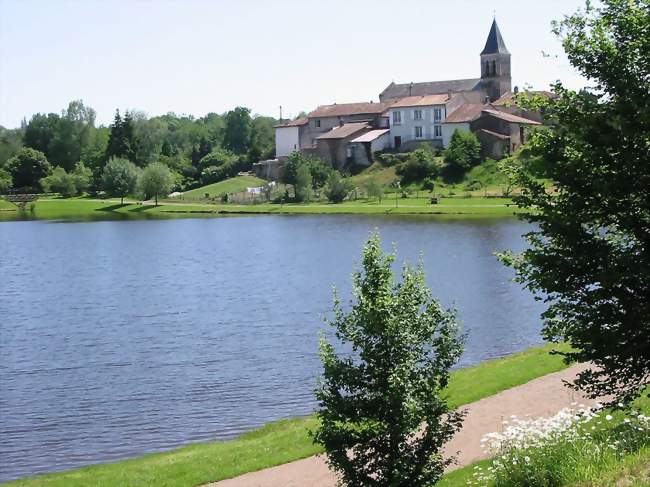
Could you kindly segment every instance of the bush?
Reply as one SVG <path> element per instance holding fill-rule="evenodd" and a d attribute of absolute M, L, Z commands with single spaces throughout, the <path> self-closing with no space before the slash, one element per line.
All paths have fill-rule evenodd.
<path fill-rule="evenodd" d="M 4 169 L 0 168 L 0 193 L 2 193 L 6 191 L 12 187 L 13 185 L 13 181 L 10 173 Z"/>
<path fill-rule="evenodd" d="M 432 192 L 434 191 L 435 187 L 435 183 L 433 179 L 429 178 L 425 178 L 422 183 L 422 189 Z"/>
<path fill-rule="evenodd" d="M 78 195 L 86 191 L 90 186 L 92 175 L 92 171 L 84 166 L 83 162 L 78 162 L 74 171 L 70 173 L 66 172 L 62 167 L 56 167 L 53 171 L 51 175 L 41 179 L 40 184 L 44 191 L 49 192 L 55 192 L 67 197 Z"/>
<path fill-rule="evenodd" d="M 338 203 L 342 202 L 353 188 L 350 182 L 342 178 L 338 172 L 333 172 L 329 178 L 324 192 L 328 200 L 333 203 Z"/>
<path fill-rule="evenodd" d="M 435 161 L 435 155 L 432 150 L 424 148 L 419 148 L 409 154 L 408 159 L 403 163 L 396 167 L 396 174 L 401 176 L 403 184 L 408 184 L 422 180 L 426 178 L 435 178 L 439 172 L 439 168 Z"/>
<path fill-rule="evenodd" d="M 463 173 L 480 162 L 481 144 L 476 135 L 468 131 L 456 129 L 452 135 L 449 146 L 443 153 L 445 163 L 456 172 Z"/>
<path fill-rule="evenodd" d="M 380 204 L 384 193 L 382 186 L 374 179 L 370 179 L 365 183 L 365 187 L 367 194 L 369 198 L 374 198 L 378 199 Z"/>
<path fill-rule="evenodd" d="M 312 180 L 312 188 L 317 189 L 322 188 L 327 182 L 330 176 L 335 170 L 328 164 L 317 158 L 305 157 L 300 151 L 295 151 L 290 154 L 285 163 L 281 179 L 283 183 L 288 184 L 295 185 L 298 169 L 303 166 L 308 167 Z"/>
<path fill-rule="evenodd" d="M 449 410 L 443 391 L 448 382 L 449 370 L 457 361 L 462 351 L 462 341 L 457 334 L 458 325 L 453 311 L 443 309 L 426 287 L 422 269 L 403 268 L 402 282 L 395 284 L 391 267 L 396 256 L 382 254 L 379 238 L 373 235 L 363 251 L 363 269 L 352 276 L 355 300 L 348 314 L 344 312 L 339 300 L 335 300 L 333 327 L 346 352 L 338 356 L 334 347 L 322 337 L 320 345 L 320 354 L 324 369 L 323 377 L 316 392 L 320 408 L 317 413 L 319 427 L 313 434 L 315 442 L 324 447 L 331 467 L 338 473 L 343 484 L 356 487 L 371 486 L 416 486 L 433 485 L 442 477 L 445 467 L 453 463 L 453 459 L 442 460 L 442 447 L 461 427 L 463 412 Z"/>
<path fill-rule="evenodd" d="M 308 166 L 304 164 L 298 167 L 294 185 L 295 191 L 295 197 L 297 201 L 302 202 L 309 202 L 311 196 L 313 183 L 311 174 Z"/>

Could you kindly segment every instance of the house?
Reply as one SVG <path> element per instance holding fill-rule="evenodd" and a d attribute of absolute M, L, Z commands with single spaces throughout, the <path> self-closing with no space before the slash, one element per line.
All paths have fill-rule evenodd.
<path fill-rule="evenodd" d="M 411 150 L 424 142 L 440 148 L 447 148 L 454 130 L 465 130 L 473 132 L 481 139 L 485 156 L 498 158 L 514 150 L 525 141 L 527 130 L 541 122 L 541 114 L 532 113 L 516 106 L 511 88 L 511 58 L 495 19 L 492 24 L 484 47 L 479 56 L 479 78 L 396 84 L 392 81 L 379 95 L 379 102 L 370 102 L 321 105 L 305 117 L 276 125 L 276 161 L 267 161 L 258 170 L 268 172 L 295 150 L 318 157 L 341 169 L 372 164 L 375 152 L 387 149 L 403 151 Z"/>

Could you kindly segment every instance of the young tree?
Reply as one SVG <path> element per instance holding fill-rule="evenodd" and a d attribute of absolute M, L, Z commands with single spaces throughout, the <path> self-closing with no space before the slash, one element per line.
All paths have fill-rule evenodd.
<path fill-rule="evenodd" d="M 463 412 L 449 410 L 443 392 L 448 382 L 450 368 L 457 363 L 463 349 L 462 340 L 458 335 L 458 325 L 454 310 L 444 310 L 426 286 L 421 265 L 416 269 L 404 266 L 401 283 L 395 283 L 391 269 L 395 256 L 382 254 L 379 237 L 375 235 L 370 238 L 363 252 L 363 270 L 352 275 L 355 299 L 349 312 L 345 313 L 339 300 L 335 298 L 333 326 L 337 337 L 350 352 L 338 355 L 331 344 L 321 338 L 320 353 L 325 373 L 315 394 L 321 406 L 317 414 L 320 424 L 314 435 L 314 440 L 325 448 L 329 464 L 339 475 L 344 484 L 357 487 L 369 486 L 406 487 L 432 485 L 442 477 L 445 467 L 452 463 L 454 459 L 443 459 L 441 448 L 462 426 Z"/>
<path fill-rule="evenodd" d="M 155 205 L 158 206 L 158 197 L 167 195 L 170 193 L 173 182 L 173 175 L 167 166 L 159 162 L 155 162 L 147 166 L 142 172 L 140 180 L 140 187 L 146 198 L 153 196 L 155 199 Z"/>
<path fill-rule="evenodd" d="M 366 182 L 365 187 L 367 193 L 369 198 L 375 198 L 381 203 L 384 193 L 383 188 L 375 179 L 371 179 Z"/>
<path fill-rule="evenodd" d="M 480 162 L 481 144 L 478 138 L 472 133 L 468 131 L 456 129 L 452 135 L 448 148 L 443 153 L 445 162 L 454 170 L 461 173 L 465 172 Z"/>
<path fill-rule="evenodd" d="M 54 192 L 66 197 L 72 196 L 76 194 L 75 180 L 72 174 L 68 174 L 63 167 L 55 167 L 52 174 L 40 180 L 41 186 L 45 192 Z"/>
<path fill-rule="evenodd" d="M 112 196 L 117 196 L 121 198 L 121 204 L 123 204 L 124 197 L 135 192 L 137 187 L 139 172 L 138 168 L 134 164 L 128 160 L 123 158 L 111 158 L 105 167 L 102 178 L 102 186 L 105 192 Z"/>
<path fill-rule="evenodd" d="M 647 83 L 650 78 L 650 4 L 647 0 L 603 0 L 599 8 L 590 6 L 555 25 L 554 32 L 561 37 L 570 62 L 594 86 L 578 92 L 568 90 L 559 83 L 554 87 L 557 100 L 536 100 L 537 108 L 543 108 L 554 129 L 535 132 L 530 141 L 531 152 L 547 161 L 545 171 L 554 180 L 555 191 L 549 192 L 523 167 L 517 174 L 517 183 L 524 193 L 514 199 L 520 207 L 534 209 L 524 217 L 536 226 L 526 235 L 530 248 L 519 255 L 505 254 L 501 257 L 516 269 L 519 279 L 535 292 L 539 292 L 549 305 L 544 314 L 543 336 L 550 341 L 568 341 L 574 350 L 563 354 L 567 360 L 593 364 L 573 384 L 591 397 L 614 396 L 614 403 L 631 401 L 650 386 L 650 94 Z"/>
<path fill-rule="evenodd" d="M 93 174 L 91 169 L 86 167 L 83 162 L 79 161 L 76 165 L 72 175 L 74 182 L 76 194 L 81 194 L 89 190 L 91 186 L 92 182 Z"/>
<path fill-rule="evenodd" d="M 353 188 L 352 184 L 348 181 L 342 178 L 338 172 L 334 170 L 331 174 L 326 185 L 325 194 L 328 200 L 333 203 L 338 203 L 342 202 Z"/>
<path fill-rule="evenodd" d="M 435 155 L 432 149 L 420 148 L 412 152 L 404 163 L 400 164 L 396 167 L 396 174 L 401 175 L 403 184 L 408 184 L 419 181 L 429 177 L 436 177 L 439 172 L 439 167 L 435 160 Z"/>
<path fill-rule="evenodd" d="M 10 173 L 15 187 L 19 188 L 28 187 L 36 189 L 40 187 L 40 180 L 50 174 L 52 169 L 50 164 L 45 156 L 42 152 L 29 148 L 23 148 L 13 157 L 7 163 L 7 169 Z"/>
<path fill-rule="evenodd" d="M 311 196 L 313 183 L 311 174 L 307 165 L 301 165 L 297 171 L 295 183 L 294 187 L 296 199 L 302 202 L 309 202 Z"/>

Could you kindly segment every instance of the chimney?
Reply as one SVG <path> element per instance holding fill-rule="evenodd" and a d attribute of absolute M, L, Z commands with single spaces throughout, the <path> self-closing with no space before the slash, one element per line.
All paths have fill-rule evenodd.
<path fill-rule="evenodd" d="M 409 85 L 409 96 L 412 96 L 412 91 L 413 83 L 412 81 Z"/>

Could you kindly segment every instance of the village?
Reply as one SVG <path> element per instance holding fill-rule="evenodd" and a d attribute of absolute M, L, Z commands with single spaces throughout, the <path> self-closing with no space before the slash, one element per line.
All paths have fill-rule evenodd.
<path fill-rule="evenodd" d="M 378 95 L 379 101 L 322 105 L 304 116 L 275 125 L 275 158 L 254 164 L 254 170 L 258 176 L 274 180 L 278 179 L 285 160 L 294 151 L 318 158 L 343 171 L 370 166 L 374 162 L 376 153 L 384 151 L 407 152 L 426 144 L 438 149 L 446 149 L 455 130 L 473 132 L 481 142 L 483 158 L 499 159 L 514 152 L 525 142 L 530 129 L 542 123 L 542 114 L 518 107 L 515 98 L 519 91 L 518 87 L 512 87 L 511 72 L 511 57 L 497 23 L 494 18 L 484 47 L 480 54 L 480 78 L 396 84 L 392 82 Z M 544 96 L 550 96 L 550 92 L 535 92 Z"/>

